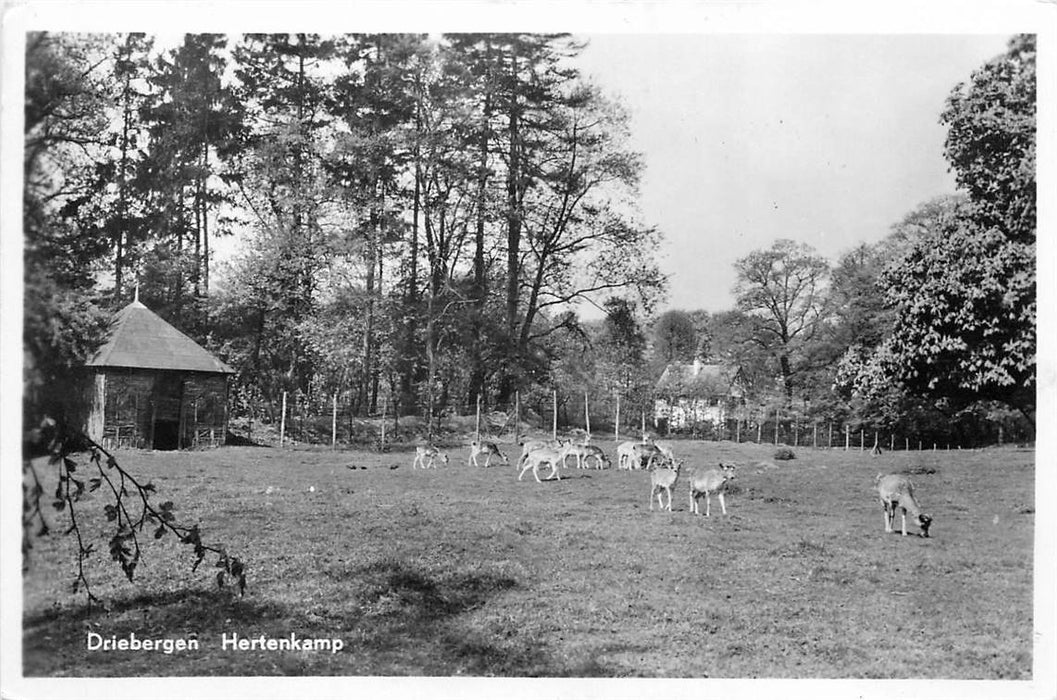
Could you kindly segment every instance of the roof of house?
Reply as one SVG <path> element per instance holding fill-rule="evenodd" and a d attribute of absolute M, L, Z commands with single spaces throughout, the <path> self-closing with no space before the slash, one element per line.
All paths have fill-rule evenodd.
<path fill-rule="evenodd" d="M 86 364 L 91 367 L 121 367 L 223 373 L 234 373 L 233 369 L 136 300 L 129 304 L 116 314 L 113 320 L 105 343 Z"/>
<path fill-rule="evenodd" d="M 739 371 L 735 368 L 721 364 L 708 364 L 698 361 L 691 363 L 673 363 L 668 365 L 657 382 L 658 387 L 677 382 L 681 383 L 685 389 L 690 389 L 718 391 L 735 397 L 741 396 L 742 392 L 739 382 Z"/>

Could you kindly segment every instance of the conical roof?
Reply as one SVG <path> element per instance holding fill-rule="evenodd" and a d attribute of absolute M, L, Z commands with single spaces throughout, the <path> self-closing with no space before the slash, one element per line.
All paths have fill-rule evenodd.
<path fill-rule="evenodd" d="M 92 367 L 122 367 L 224 373 L 234 373 L 233 369 L 136 300 L 129 304 L 116 314 L 110 328 L 107 341 L 86 364 Z"/>

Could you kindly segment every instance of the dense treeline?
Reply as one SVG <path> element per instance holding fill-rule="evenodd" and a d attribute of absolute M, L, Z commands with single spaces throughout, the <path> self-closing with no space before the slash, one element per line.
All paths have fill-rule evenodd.
<path fill-rule="evenodd" d="M 644 162 L 628 148 L 627 112 L 578 75 L 575 59 L 584 46 L 568 35 L 189 35 L 176 47 L 157 47 L 148 35 L 32 34 L 27 37 L 25 182 L 27 417 L 60 412 L 63 387 L 100 335 L 107 313 L 127 303 L 137 283 L 141 300 L 237 367 L 235 410 L 275 411 L 284 390 L 322 414 L 335 394 L 353 415 L 389 411 L 427 416 L 511 405 L 516 391 L 526 406 L 542 405 L 557 387 L 567 410 L 585 396 L 607 416 L 619 395 L 630 417 L 649 410 L 656 395 L 692 392 L 694 387 L 656 386 L 666 365 L 699 359 L 736 369 L 747 396 L 746 417 L 779 409 L 801 421 L 836 421 L 907 433 L 974 434 L 986 421 L 1020 435 L 1034 421 L 1035 333 L 1034 37 L 1015 36 L 1007 50 L 954 89 L 940 118 L 948 129 L 946 154 L 964 194 L 925 203 L 874 245 L 859 245 L 833 264 L 800 242 L 780 241 L 737 262 L 736 308 L 726 312 L 674 311 L 652 316 L 666 284 L 653 256 L 661 233 L 638 220 L 635 193 Z M 226 267 L 211 265 L 213 244 L 236 233 L 244 243 Z M 577 301 L 603 309 L 602 321 L 585 322 L 570 310 Z"/>

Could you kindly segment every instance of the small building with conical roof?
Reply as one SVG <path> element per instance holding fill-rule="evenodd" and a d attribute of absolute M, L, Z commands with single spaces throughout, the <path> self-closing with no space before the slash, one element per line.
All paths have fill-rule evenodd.
<path fill-rule="evenodd" d="M 229 378 L 234 370 L 146 307 L 137 299 L 115 314 L 105 342 L 86 364 L 89 373 L 86 430 L 89 437 L 105 447 L 130 447 L 146 449 L 176 449 L 223 444 L 227 431 Z"/>

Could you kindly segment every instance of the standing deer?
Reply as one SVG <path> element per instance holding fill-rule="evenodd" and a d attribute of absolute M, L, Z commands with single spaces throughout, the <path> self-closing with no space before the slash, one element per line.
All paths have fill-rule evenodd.
<path fill-rule="evenodd" d="M 677 481 L 682 463 L 676 461 L 664 466 L 659 466 L 651 472 L 650 510 L 653 511 L 653 500 L 656 495 L 660 509 L 672 511 L 672 489 Z M 662 491 L 667 492 L 668 498 L 667 508 L 664 504 Z"/>
<path fill-rule="evenodd" d="M 735 465 L 725 465 L 720 462 L 719 469 L 708 469 L 701 467 L 694 470 L 690 476 L 690 507 L 691 513 L 696 513 L 700 515 L 698 499 L 703 494 L 706 498 L 706 517 L 710 515 L 710 498 L 713 493 L 718 495 L 723 514 L 726 515 L 724 495 L 730 481 L 735 480 Z"/>
<path fill-rule="evenodd" d="M 632 468 L 631 464 L 633 459 L 633 454 L 634 448 L 638 443 L 631 441 L 627 441 L 618 445 L 617 449 L 618 465 L 618 469 L 630 469 Z"/>
<path fill-rule="evenodd" d="M 906 536 L 907 515 L 908 511 L 921 530 L 921 537 L 929 537 L 929 530 L 932 520 L 931 516 L 923 513 L 915 498 L 913 485 L 909 478 L 900 474 L 892 474 L 886 475 L 878 474 L 875 479 L 884 513 L 886 533 L 893 533 L 893 522 L 897 507 L 902 509 L 901 535 Z"/>
<path fill-rule="evenodd" d="M 522 452 L 517 462 L 517 466 L 522 467 L 528 455 L 533 451 L 539 449 L 550 449 L 561 450 L 566 444 L 562 439 L 548 441 L 534 440 L 529 440 L 519 443 L 522 448 Z"/>
<path fill-rule="evenodd" d="M 450 462 L 447 455 L 434 446 L 430 445 L 428 446 L 420 446 L 416 448 L 416 456 L 412 468 L 420 467 L 424 469 L 431 467 L 436 468 L 434 461 L 435 457 L 440 456 L 442 462 L 446 465 Z"/>
<path fill-rule="evenodd" d="M 492 456 L 498 456 L 504 464 L 509 464 L 506 456 L 501 452 L 496 444 L 492 442 L 483 442 L 472 441 L 470 444 L 470 457 L 468 463 L 474 466 L 480 466 L 477 460 L 480 455 L 486 455 L 486 462 L 484 466 L 488 467 Z"/>
<path fill-rule="evenodd" d="M 562 453 L 560 450 L 548 447 L 532 450 L 525 458 L 524 465 L 521 469 L 518 478 L 519 482 L 530 467 L 537 482 L 541 482 L 539 475 L 539 467 L 543 464 L 549 464 L 552 470 L 547 479 L 556 478 L 560 481 L 559 467 L 562 462 Z"/>

